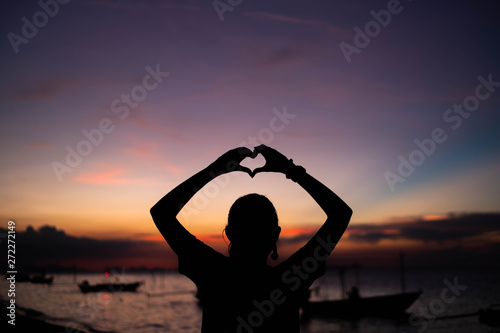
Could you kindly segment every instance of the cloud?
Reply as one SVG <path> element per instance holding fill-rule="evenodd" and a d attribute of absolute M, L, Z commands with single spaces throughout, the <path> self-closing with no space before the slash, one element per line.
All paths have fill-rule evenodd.
<path fill-rule="evenodd" d="M 142 184 L 152 179 L 148 178 L 135 178 L 130 175 L 129 169 L 122 166 L 119 166 L 106 163 L 96 163 L 93 170 L 82 173 L 72 178 L 75 182 L 91 184 L 102 185 L 109 185 L 132 184 Z"/>
<path fill-rule="evenodd" d="M 137 115 L 132 115 L 134 116 L 129 117 L 130 122 L 137 128 L 146 132 L 147 133 L 156 135 L 175 142 L 184 143 L 188 143 L 191 141 L 183 135 L 179 133 L 179 128 L 182 127 L 178 125 L 180 120 L 178 118 L 174 120 L 170 123 L 154 122 L 144 118 Z"/>
<path fill-rule="evenodd" d="M 81 2 L 87 5 L 99 7 L 103 7 L 113 9 L 128 9 L 135 10 L 139 8 L 151 8 L 155 5 L 155 1 L 151 2 L 133 2 L 120 1 L 112 0 L 114 1 L 98 0 L 86 0 Z M 172 9 L 178 9 L 190 11 L 198 11 L 202 9 L 195 5 L 171 3 L 163 3 L 163 1 L 156 2 L 163 8 Z"/>
<path fill-rule="evenodd" d="M 65 90 L 86 87 L 97 87 L 128 84 L 137 82 L 141 79 L 134 77 L 110 79 L 88 79 L 74 78 L 70 79 L 62 78 L 49 78 L 43 77 L 35 78 L 32 77 L 28 78 L 21 78 L 17 79 L 12 82 L 10 90 L 2 94 L 5 98 L 14 100 L 34 102 L 45 101 L 55 96 Z"/>
<path fill-rule="evenodd" d="M 289 16 L 274 14 L 263 12 L 247 12 L 243 14 L 246 16 L 275 21 L 287 23 L 300 25 L 317 26 L 328 26 L 330 25 L 321 21 L 313 20 L 302 19 Z"/>
<path fill-rule="evenodd" d="M 340 38 L 344 38 L 348 37 L 353 34 L 351 31 L 345 30 L 325 22 L 316 20 L 303 19 L 279 14 L 275 14 L 264 12 L 247 12 L 243 15 L 250 17 L 256 18 L 258 19 L 291 24 L 305 26 L 320 27 L 325 28 L 327 32 Z"/>
<path fill-rule="evenodd" d="M 124 167 L 116 167 L 105 164 L 99 163 L 96 170 L 89 171 L 72 178 L 76 182 L 94 184 L 104 185 L 115 184 L 124 184 L 130 181 L 122 177 L 124 171 Z"/>
<path fill-rule="evenodd" d="M 301 50 L 297 48 L 293 47 L 281 47 L 270 51 L 266 49 L 258 46 L 252 48 L 248 48 L 242 53 L 242 57 L 244 61 L 249 63 L 253 65 L 262 66 L 273 66 L 286 63 L 297 64 L 306 54 Z"/>
<path fill-rule="evenodd" d="M 151 241 L 160 242 L 164 242 L 165 240 L 161 234 L 157 233 L 137 233 L 133 236 L 136 237 L 140 240 Z"/>
<path fill-rule="evenodd" d="M 141 137 L 134 134 L 130 134 L 125 137 L 131 143 L 127 143 L 125 147 L 120 150 L 135 159 L 139 158 L 141 161 L 145 161 L 149 167 L 177 175 L 181 174 L 184 170 L 179 166 L 166 157 L 164 151 L 162 151 L 162 146 L 157 140 L 153 141 L 141 138 Z"/>
<path fill-rule="evenodd" d="M 164 8 L 173 9 L 178 9 L 190 11 L 200 11 L 203 9 L 199 7 L 194 5 L 178 4 L 162 4 L 163 9 Z"/>
<path fill-rule="evenodd" d="M 444 217 L 440 216 L 434 216 L 424 217 L 408 222 L 393 222 L 379 225 L 365 224 L 360 224 L 349 226 L 347 233 L 347 239 L 351 241 L 360 242 L 378 243 L 383 240 L 413 240 L 425 242 L 430 242 L 461 241 L 465 239 L 484 235 L 495 231 L 498 237 L 496 241 L 500 241 L 500 232 L 498 228 L 500 224 L 500 213 L 487 213 L 483 214 L 475 213 L 476 214 L 449 215 Z"/>
<path fill-rule="evenodd" d="M 15 100 L 24 101 L 30 101 L 30 102 L 47 100 L 56 94 L 63 89 L 68 88 L 75 85 L 75 83 L 70 81 L 65 80 L 53 79 L 48 80 L 40 80 L 35 84 L 31 84 L 28 82 L 19 81 L 19 82 L 13 84 L 13 88 L 11 91 L 4 94 L 5 97 Z"/>
<path fill-rule="evenodd" d="M 142 3 L 136 3 L 120 1 L 116 1 L 94 0 L 87 0 L 82 2 L 84 4 L 94 6 L 111 8 L 112 9 L 131 9 L 144 8 L 146 4 Z"/>
<path fill-rule="evenodd" d="M 405 252 L 407 257 L 407 263 L 411 266 L 440 266 L 445 265 L 466 266 L 487 266 L 498 265 L 494 258 L 498 258 L 500 254 L 500 213 L 472 213 L 468 214 L 450 214 L 446 216 L 424 216 L 417 218 L 394 221 L 376 225 L 372 224 L 357 224 L 349 226 L 328 262 L 333 265 L 358 263 L 368 266 L 392 266 L 398 264 L 398 253 Z M 316 231 L 309 232 L 304 229 L 304 233 L 291 237 L 280 238 L 280 243 L 284 248 L 292 250 L 300 246 L 313 237 Z"/>
<path fill-rule="evenodd" d="M 83 262 L 89 268 L 101 269 L 107 265 L 111 266 L 115 263 L 127 260 L 132 263 L 139 262 L 144 259 L 156 260 L 157 265 L 167 262 L 176 262 L 176 256 L 168 247 L 165 242 L 159 242 L 142 240 L 120 239 L 97 239 L 85 237 L 77 237 L 69 235 L 53 226 L 45 225 L 36 230 L 29 225 L 25 232 L 16 231 L 16 242 L 23 245 L 16 248 L 16 260 L 22 267 L 51 265 L 78 266 Z M 0 228 L 2 234 L 7 232 Z"/>
<path fill-rule="evenodd" d="M 364 265 L 397 265 L 397 255 L 401 250 L 406 252 L 409 265 L 452 265 L 489 266 L 497 264 L 492 258 L 497 258 L 500 253 L 499 213 L 450 215 L 446 218 L 427 221 L 423 218 L 409 222 L 394 222 L 378 225 L 351 225 L 329 260 L 329 264 L 350 263 L 358 262 Z M 35 230 L 29 225 L 25 232 L 16 231 L 16 241 L 23 245 L 16 249 L 16 260 L 28 268 L 53 265 L 70 267 L 75 266 L 82 268 L 97 270 L 115 266 L 129 267 L 138 266 L 176 268 L 177 257 L 158 233 L 139 233 L 132 235 L 130 239 L 101 239 L 71 236 L 53 226 L 46 225 Z M 309 228 L 284 228 L 279 245 L 280 254 L 285 258 L 307 241 L 311 239 L 317 230 Z M 227 245 L 220 235 L 197 235 L 198 238 L 222 253 L 226 253 Z M 375 245 L 384 240 L 401 240 L 388 247 Z M 405 240 L 418 240 L 409 248 Z M 7 235 L 7 230 L 0 228 L 0 235 Z M 6 252 L 6 243 L 3 237 L 0 241 Z M 425 245 L 431 241 L 435 242 L 432 247 Z M 6 261 L 0 267 L 5 270 Z"/>
<path fill-rule="evenodd" d="M 283 228 L 279 238 L 279 243 L 301 243 L 306 242 L 314 236 L 318 229 L 308 228 Z"/>

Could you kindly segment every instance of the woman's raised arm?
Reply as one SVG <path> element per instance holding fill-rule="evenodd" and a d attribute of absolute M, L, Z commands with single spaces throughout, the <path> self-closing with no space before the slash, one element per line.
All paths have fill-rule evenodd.
<path fill-rule="evenodd" d="M 284 155 L 273 149 L 264 145 L 255 148 L 259 152 L 266 158 L 266 164 L 262 167 L 254 170 L 253 175 L 262 172 L 279 172 L 284 174 L 289 178 L 298 183 L 318 204 L 323 210 L 327 216 L 326 221 L 318 231 L 314 237 L 315 239 L 319 238 L 330 245 L 330 254 L 347 227 L 352 214 L 351 208 L 331 190 L 313 177 L 307 173 L 305 169 L 294 164 L 292 160 L 288 160 Z"/>
<path fill-rule="evenodd" d="M 220 156 L 217 160 L 182 183 L 168 193 L 151 208 L 150 212 L 157 227 L 174 252 L 178 254 L 187 238 L 192 236 L 182 225 L 177 219 L 177 215 L 188 201 L 204 186 L 217 176 L 234 171 L 242 171 L 251 175 L 251 171 L 247 168 L 241 166 L 240 162 L 244 159 L 253 155 L 252 151 L 244 147 L 239 147 L 231 150 Z"/>

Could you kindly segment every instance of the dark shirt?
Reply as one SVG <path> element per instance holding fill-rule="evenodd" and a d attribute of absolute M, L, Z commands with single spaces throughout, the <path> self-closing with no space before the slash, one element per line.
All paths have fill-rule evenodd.
<path fill-rule="evenodd" d="M 296 333 L 300 332 L 299 323 L 299 311 L 301 303 L 307 299 L 309 288 L 313 281 L 325 273 L 325 259 L 319 259 L 318 254 L 325 255 L 326 251 L 319 249 L 320 245 L 314 239 L 309 242 L 285 261 L 274 267 L 264 266 L 256 268 L 247 266 L 216 251 L 191 235 L 178 252 L 179 260 L 179 272 L 185 275 L 195 283 L 198 289 L 203 310 L 202 333 L 220 333 L 227 332 L 248 333 L 279 332 Z"/>

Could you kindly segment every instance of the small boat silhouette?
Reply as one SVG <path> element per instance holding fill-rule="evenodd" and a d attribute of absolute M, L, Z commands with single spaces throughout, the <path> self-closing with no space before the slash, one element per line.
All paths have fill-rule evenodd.
<path fill-rule="evenodd" d="M 29 282 L 35 284 L 46 284 L 51 285 L 53 282 L 53 276 L 49 277 L 45 277 L 45 274 L 35 275 L 31 275 L 24 273 L 20 273 L 16 275 L 16 282 Z"/>
<path fill-rule="evenodd" d="M 325 317 L 346 318 L 358 318 L 366 316 L 396 317 L 404 314 L 406 309 L 415 302 L 422 293 L 420 290 L 413 292 L 409 292 L 396 294 L 367 297 L 350 298 L 339 300 L 309 301 L 302 306 L 305 315 L 309 315 Z"/>
<path fill-rule="evenodd" d="M 331 300 L 313 301 L 309 300 L 311 289 L 302 304 L 303 316 L 314 316 L 338 318 L 360 318 L 366 316 L 397 317 L 404 315 L 406 311 L 422 294 L 421 290 L 410 292 L 405 292 L 404 254 L 400 253 L 401 283 L 401 293 L 368 297 L 361 297 L 359 293 L 359 265 L 337 266 L 331 268 L 338 270 L 342 289 L 342 299 L 336 300 Z M 351 291 L 346 292 L 345 287 L 345 270 L 353 268 L 355 268 L 357 284 L 352 287 Z"/>
<path fill-rule="evenodd" d="M 494 327 L 500 327 L 500 308 L 488 307 L 490 308 L 480 309 L 478 313 L 479 315 L 479 321 L 484 324 Z M 499 303 L 497 306 L 500 305 Z"/>
<path fill-rule="evenodd" d="M 35 276 L 31 276 L 30 281 L 31 283 L 38 284 L 49 284 L 49 285 L 53 283 L 53 276 L 47 277 L 46 277 L 43 275 L 33 275 Z"/>
<path fill-rule="evenodd" d="M 130 283 L 105 283 L 93 285 L 90 285 L 88 281 L 84 280 L 81 284 L 78 285 L 82 293 L 95 292 L 135 292 L 139 286 L 143 284 L 142 281 Z"/>

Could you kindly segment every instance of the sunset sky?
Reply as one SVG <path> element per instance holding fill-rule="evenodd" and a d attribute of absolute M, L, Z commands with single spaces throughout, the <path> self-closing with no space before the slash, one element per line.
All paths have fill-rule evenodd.
<path fill-rule="evenodd" d="M 0 181 L 0 227 L 6 228 L 8 219 L 16 221 L 17 232 L 49 225 L 73 237 L 154 242 L 161 239 L 148 210 L 168 191 L 230 149 L 242 145 L 249 147 L 264 143 L 282 152 L 343 198 L 355 210 L 342 251 L 366 251 L 375 245 L 396 252 L 403 247 L 454 248 L 468 236 L 462 233 L 451 242 L 402 236 L 404 224 L 419 221 L 438 233 L 446 234 L 453 224 L 431 224 L 467 214 L 488 213 L 497 217 L 484 224 L 472 222 L 468 243 L 477 246 L 499 243 L 500 179 L 500 7 L 496 1 L 242 1 L 236 6 L 214 8 L 214 1 L 142 1 L 74 0 L 62 5 L 54 0 L 44 0 L 52 14 L 47 16 L 37 1 L 7 2 L 1 12 L 0 77 L 1 170 Z M 285 241 L 312 233 L 326 218 L 314 201 L 296 184 L 278 174 L 259 174 L 253 179 L 242 173 L 233 173 L 196 195 L 180 218 L 186 227 L 201 239 L 218 242 L 231 204 L 237 197 L 252 192 L 266 194 L 277 207 Z M 357 241 L 355 235 L 367 235 L 371 224 L 379 234 L 396 234 L 402 237 Z M 399 175 L 400 157 L 420 164 L 405 175 Z M 419 153 L 415 140 L 427 143 L 428 154 Z M 252 168 L 265 163 L 260 159 L 248 162 Z M 404 181 L 387 181 L 388 172 Z M 453 106 L 466 103 L 460 114 Z M 83 133 L 93 133 L 94 144 Z"/>

